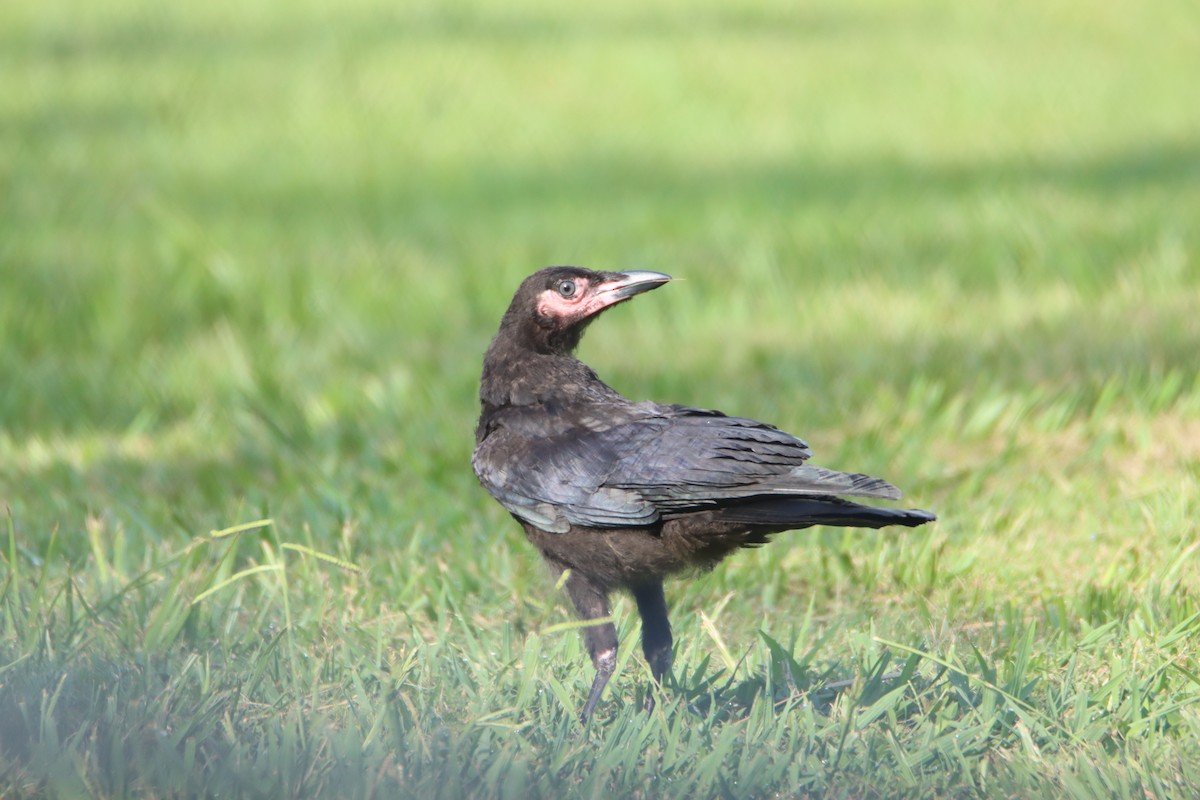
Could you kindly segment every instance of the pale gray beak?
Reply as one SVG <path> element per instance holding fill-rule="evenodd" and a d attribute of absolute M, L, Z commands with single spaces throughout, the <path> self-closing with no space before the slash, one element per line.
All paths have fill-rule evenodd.
<path fill-rule="evenodd" d="M 657 288 L 672 280 L 672 277 L 666 274 L 652 271 L 630 271 L 615 274 L 616 279 L 604 282 L 602 291 L 616 300 L 623 300 L 644 292 Z"/>

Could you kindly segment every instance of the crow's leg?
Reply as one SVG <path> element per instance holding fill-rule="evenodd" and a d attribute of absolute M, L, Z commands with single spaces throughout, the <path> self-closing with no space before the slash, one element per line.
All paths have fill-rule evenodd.
<path fill-rule="evenodd" d="M 661 686 L 662 678 L 671 669 L 673 641 L 662 582 L 647 583 L 632 589 L 642 621 L 642 645 L 644 655 L 650 666 L 655 685 L 649 688 L 645 705 L 646 711 L 651 711 L 654 706 L 655 690 Z"/>
<path fill-rule="evenodd" d="M 587 723 L 615 669 L 617 658 L 618 641 L 615 627 L 611 620 L 600 624 L 594 621 L 611 616 L 606 592 L 590 580 L 576 571 L 571 571 L 566 584 L 566 589 L 581 619 L 594 623 L 584 628 L 585 643 L 596 671 L 587 701 L 580 716 L 583 723 Z"/>

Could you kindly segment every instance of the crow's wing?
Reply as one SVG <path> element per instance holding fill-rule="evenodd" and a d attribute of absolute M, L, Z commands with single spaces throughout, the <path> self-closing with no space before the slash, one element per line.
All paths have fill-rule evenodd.
<path fill-rule="evenodd" d="M 574 524 L 592 527 L 644 526 L 675 515 L 766 497 L 849 495 L 896 499 L 900 492 L 885 481 L 858 474 L 843 473 L 805 464 L 811 452 L 802 440 L 762 423 L 695 409 L 648 404 L 548 412 L 545 407 L 505 410 L 476 450 L 472 464 L 481 482 L 508 511 L 546 531 L 565 532 Z"/>

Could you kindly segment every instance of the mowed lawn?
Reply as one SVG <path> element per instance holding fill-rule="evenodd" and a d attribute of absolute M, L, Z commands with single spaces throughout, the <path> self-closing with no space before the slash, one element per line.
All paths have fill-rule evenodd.
<path fill-rule="evenodd" d="M 1192 2 L 782 2 L 349 2 L 51 3 L 0 7 L 0 797 L 31 797 L 1186 797 L 1200 784 L 1200 25 Z M 640 711 L 648 679 L 631 602 L 614 606 L 624 646 L 618 673 L 587 730 L 575 721 L 593 674 L 567 603 L 513 523 L 469 471 L 481 355 L 521 277 L 557 263 L 660 270 L 684 279 L 610 313 L 587 336 L 580 355 L 626 396 L 709 407 L 772 422 L 809 440 L 819 464 L 888 477 L 940 521 L 917 530 L 795 532 L 667 589 L 677 641 L 674 674 L 653 715 Z"/>

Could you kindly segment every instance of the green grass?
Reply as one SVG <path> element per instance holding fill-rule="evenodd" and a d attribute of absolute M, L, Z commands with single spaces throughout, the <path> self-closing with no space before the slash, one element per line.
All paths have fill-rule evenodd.
<path fill-rule="evenodd" d="M 122 0 L 102 4 L 24 3 L 0 8 L 0 708 L 0 796 L 327 797 L 1181 797 L 1200 784 L 1200 264 L 1200 29 L 1190 2 L 949 3 L 615 2 L 576 8 L 548 2 L 159 4 Z M 581 355 L 625 395 L 713 407 L 771 421 L 808 438 L 820 464 L 888 476 L 940 522 L 915 531 L 795 533 L 667 590 L 678 641 L 673 682 L 650 717 L 640 711 L 647 680 L 632 603 L 616 603 L 623 659 L 592 727 L 573 723 L 592 675 L 567 606 L 513 523 L 476 484 L 469 468 L 479 357 L 522 276 L 551 263 L 657 269 L 687 278 L 610 314 L 586 339 Z"/>

